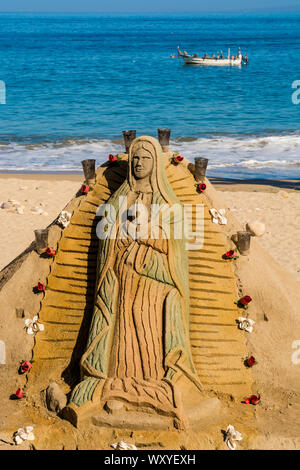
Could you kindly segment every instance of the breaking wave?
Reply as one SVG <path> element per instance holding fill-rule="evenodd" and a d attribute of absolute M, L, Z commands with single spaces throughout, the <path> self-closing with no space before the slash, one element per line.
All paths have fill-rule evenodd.
<path fill-rule="evenodd" d="M 197 138 L 189 137 L 180 137 L 171 141 L 170 148 L 175 151 L 192 160 L 196 157 L 204 157 L 209 158 L 208 174 L 212 176 L 253 177 L 300 178 L 300 133 L 294 132 L 289 134 L 273 135 L 208 135 Z M 89 158 L 95 158 L 98 166 L 106 161 L 109 153 L 121 153 L 123 149 L 122 140 L 98 139 L 70 139 L 53 142 L 28 143 L 24 142 L 0 142 L 0 171 L 36 172 L 81 172 L 81 160 Z"/>

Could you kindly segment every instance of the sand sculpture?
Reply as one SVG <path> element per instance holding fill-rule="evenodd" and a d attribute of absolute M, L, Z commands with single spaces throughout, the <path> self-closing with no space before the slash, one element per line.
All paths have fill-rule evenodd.
<path fill-rule="evenodd" d="M 0 414 L 1 446 L 9 448 L 17 439 L 17 432 L 34 427 L 35 441 L 22 440 L 22 447 L 41 449 L 109 449 L 114 441 L 149 449 L 225 449 L 229 430 L 233 439 L 242 434 L 238 448 L 299 448 L 297 407 L 299 402 L 298 345 L 298 286 L 296 281 L 252 239 L 249 253 L 250 232 L 242 231 L 241 223 L 226 209 L 227 224 L 213 223 L 211 210 L 225 207 L 222 195 L 215 190 L 205 176 L 206 159 L 196 159 L 194 165 L 186 159 L 168 150 L 168 143 L 159 136 L 160 144 L 148 137 L 141 139 L 152 156 L 150 188 L 143 182 L 138 190 L 130 172 L 133 132 L 125 133 L 126 152 L 95 170 L 95 161 L 84 161 L 85 183 L 65 208 L 67 220 L 56 219 L 47 230 L 39 230 L 37 240 L 3 270 L 0 277 L 0 294 L 2 305 L 0 353 L 2 410 Z M 146 206 L 157 196 L 159 200 L 188 205 L 188 223 L 197 238 L 196 207 L 203 205 L 203 243 L 187 251 L 183 250 L 183 239 L 152 239 L 147 235 L 137 243 L 135 239 L 100 241 L 97 235 L 99 209 L 125 191 L 132 192 L 133 187 L 140 194 L 132 199 L 146 198 Z M 126 370 L 115 353 L 121 342 L 118 333 L 129 319 L 140 321 L 148 319 L 148 327 L 142 330 L 138 340 L 145 338 L 152 349 L 135 348 Z M 103 303 L 108 301 L 102 294 L 107 290 L 116 302 L 125 283 L 123 309 L 115 309 L 115 321 L 105 326 Z M 94 380 L 96 392 L 79 406 L 75 403 L 77 390 L 84 386 L 86 378 Z M 134 375 L 120 377 L 120 373 L 132 370 L 138 363 L 140 374 L 136 393 L 128 396 Z M 96 361 L 98 346 L 105 352 L 98 357 L 105 372 L 98 378 L 98 363 L 92 371 L 87 353 L 90 349 Z M 161 365 L 153 380 L 153 368 L 143 371 L 157 350 L 161 352 L 157 364 Z M 149 252 L 161 265 L 154 275 L 147 256 L 138 256 L 140 249 Z M 25 322 L 36 317 L 43 328 L 28 335 Z M 127 285 L 135 295 L 145 288 L 147 302 L 138 304 L 126 291 Z M 158 312 L 153 306 L 152 290 L 160 291 Z M 120 257 L 120 253 L 126 253 L 131 244 L 134 264 L 130 266 L 128 257 Z M 150 318 L 158 331 L 158 343 L 147 333 L 152 332 Z M 111 341 L 110 347 L 101 342 L 100 330 Z M 116 277 L 114 290 L 105 281 Z M 132 332 L 124 338 L 124 345 L 134 338 Z M 171 313 L 168 325 L 163 320 L 167 311 Z M 181 224 L 180 217 L 174 219 L 173 228 Z M 104 323 L 94 329 L 97 316 Z M 123 358 L 128 357 L 128 348 L 122 347 Z M 53 255 L 44 254 L 47 245 Z M 118 380 L 123 387 L 115 391 Z M 287 422 L 291 433 L 287 438 Z M 161 283 L 159 271 L 165 276 Z M 240 248 L 237 254 L 233 242 Z M 132 268 L 134 276 L 127 275 Z"/>
<path fill-rule="evenodd" d="M 173 165 L 173 152 L 163 152 L 158 142 L 150 137 L 141 137 L 133 141 L 128 154 L 123 154 L 115 164 L 108 163 L 98 169 L 96 182 L 92 191 L 82 197 L 62 235 L 51 269 L 39 317 L 46 330 L 38 334 L 33 352 L 35 363 L 28 382 L 33 391 L 37 387 L 46 388 L 50 380 L 61 381 L 62 376 L 70 392 L 70 401 L 62 415 L 76 426 L 92 424 L 132 428 L 187 428 L 190 424 L 200 426 L 203 414 L 217 413 L 216 393 L 240 397 L 250 394 L 252 380 L 241 360 L 248 355 L 243 336 L 237 326 L 238 310 L 234 303 L 237 297 L 236 285 L 231 263 L 221 258 L 228 248 L 227 236 L 211 221 L 209 210 L 211 205 L 205 194 L 196 192 L 195 174 L 189 162 Z M 149 236 L 142 239 L 118 238 L 99 241 L 96 231 L 100 219 L 95 215 L 103 203 L 110 204 L 118 212 L 119 197 L 127 196 L 127 206 L 143 201 L 148 208 L 152 203 L 188 205 L 189 225 L 197 235 L 194 206 L 202 204 L 204 212 L 204 245 L 187 252 L 184 238 L 153 239 Z M 139 168 L 138 159 L 144 156 L 150 172 Z M 112 226 L 117 235 L 120 226 L 118 220 Z M 171 227 L 183 223 L 177 218 Z M 80 364 L 80 378 L 75 376 Z"/>
<path fill-rule="evenodd" d="M 109 161 L 96 170 L 96 176 L 85 182 L 85 194 L 81 190 L 65 209 L 71 215 L 65 227 L 54 222 L 49 231 L 48 243 L 55 255 L 47 257 L 34 251 L 24 260 L 20 259 L 16 276 L 22 278 L 23 269 L 40 269 L 39 277 L 46 287 L 33 308 L 30 303 L 38 296 L 28 298 L 26 319 L 38 313 L 38 321 L 45 327 L 33 336 L 33 364 L 26 378 L 26 399 L 22 399 L 25 422 L 20 424 L 42 423 L 48 416 L 45 402 L 41 401 L 41 394 L 58 383 L 61 397 L 55 421 L 60 443 L 90 448 L 91 444 L 80 440 L 85 432 L 97 433 L 98 425 L 110 440 L 107 429 L 151 433 L 168 432 L 163 439 L 178 439 L 173 433 L 181 430 L 180 439 L 210 429 L 212 433 L 218 433 L 232 423 L 243 433 L 243 445 L 248 445 L 244 439 L 255 438 L 249 427 L 254 424 L 251 407 L 246 405 L 248 397 L 259 399 L 264 386 L 253 381 L 253 369 L 245 363 L 253 357 L 247 340 L 260 334 L 260 328 L 268 329 L 269 321 L 260 318 L 261 311 L 268 311 L 264 305 L 255 309 L 263 278 L 248 292 L 238 289 L 235 275 L 237 252 L 227 256 L 233 246 L 231 236 L 236 231 L 244 236 L 238 224 L 233 225 L 229 216 L 227 225 L 213 223 L 210 209 L 222 207 L 205 175 L 186 159 L 178 158 L 164 146 L 164 152 L 156 140 L 150 137 L 141 137 L 126 145 L 128 153 L 121 154 L 115 162 Z M 171 237 L 162 237 L 163 227 L 159 226 L 159 237 L 153 237 L 149 229 L 149 218 L 140 218 L 138 226 L 132 225 L 135 216 L 126 209 L 138 208 L 140 201 L 148 208 L 154 203 L 187 207 L 188 223 L 195 237 L 204 229 L 203 244 L 186 250 L 186 239 L 173 237 L 173 231 L 183 223 L 178 214 L 171 219 Z M 108 205 L 114 209 L 116 217 L 110 228 L 116 235 L 99 241 L 98 225 Z M 249 255 L 241 256 L 249 247 L 248 238 L 239 251 L 239 270 L 249 279 Z M 248 314 L 238 305 L 241 295 L 255 292 Z M 241 315 L 255 320 L 252 334 L 240 326 Z M 50 448 L 56 440 L 45 441 L 39 431 L 38 448 Z M 203 207 L 203 226 L 196 226 L 196 206 Z M 64 432 L 71 429 L 73 438 L 65 440 Z M 108 445 L 97 438 L 95 448 Z M 5 289 L 13 288 L 14 281 L 7 280 Z M 122 238 L 117 235 L 127 227 L 129 232 Z M 24 336 L 24 317 L 15 321 L 22 323 Z M 144 236 L 135 237 L 142 227 Z M 223 445 L 222 436 L 218 434 L 219 446 Z M 38 415 L 34 403 L 40 403 Z M 204 182 L 207 190 L 198 189 Z M 12 352 L 8 343 L 8 358 Z M 254 373 L 262 367 L 259 362 Z M 31 360 L 28 354 L 21 357 Z M 125 202 L 119 206 L 120 197 Z"/>
<path fill-rule="evenodd" d="M 133 141 L 129 151 L 128 176 L 125 181 L 106 203 L 115 209 L 116 221 L 110 232 L 114 233 L 114 239 L 107 238 L 99 244 L 95 305 L 86 350 L 81 360 L 81 381 L 73 391 L 66 414 L 77 423 L 79 418 L 92 414 L 99 414 L 103 407 L 110 413 L 116 413 L 126 421 L 124 411 L 155 412 L 160 415 L 177 418 L 177 427 L 185 427 L 186 417 L 183 404 L 193 400 L 201 402 L 201 384 L 192 361 L 189 333 L 189 306 L 188 261 L 184 238 L 175 239 L 173 229 L 169 240 L 161 226 L 157 227 L 160 234 L 151 233 L 151 204 L 167 208 L 179 202 L 166 177 L 163 155 L 159 143 L 150 137 L 141 137 Z M 134 205 L 142 205 L 147 214 L 140 221 L 143 233 L 138 232 L 141 228 L 136 226 L 126 211 Z M 125 197 L 126 209 L 118 208 L 119 200 Z M 119 214 L 121 210 L 128 220 L 122 221 Z M 183 223 L 182 219 L 173 223 Z"/>

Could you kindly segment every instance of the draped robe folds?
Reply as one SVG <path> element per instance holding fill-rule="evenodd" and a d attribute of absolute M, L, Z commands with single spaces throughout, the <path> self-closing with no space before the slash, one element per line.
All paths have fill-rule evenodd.
<path fill-rule="evenodd" d="M 100 411 L 108 400 L 120 400 L 127 410 L 135 409 L 177 418 L 183 424 L 185 420 L 182 405 L 180 388 L 175 384 L 183 373 L 200 390 L 200 384 L 196 375 L 191 357 L 188 332 L 188 312 L 186 290 L 186 280 L 179 276 L 184 286 L 180 287 L 175 271 L 177 262 L 179 271 L 188 264 L 178 258 L 178 247 L 172 245 L 171 239 L 161 238 L 155 239 L 136 239 L 127 234 L 126 238 L 119 238 L 120 226 L 116 222 L 116 236 L 114 240 L 107 239 L 100 242 L 98 265 L 98 279 L 94 310 L 86 350 L 81 361 L 81 381 L 74 390 L 70 402 L 77 407 L 83 407 L 88 403 L 97 403 Z M 115 206 L 119 195 L 125 195 L 136 201 L 144 197 L 132 191 L 126 181 L 108 202 Z M 160 193 L 151 195 L 151 202 L 165 203 Z M 171 261 L 176 254 L 176 260 Z"/>

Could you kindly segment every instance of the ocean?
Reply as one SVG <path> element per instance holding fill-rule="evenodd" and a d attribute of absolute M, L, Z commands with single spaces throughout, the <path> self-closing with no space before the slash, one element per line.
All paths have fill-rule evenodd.
<path fill-rule="evenodd" d="M 95 158 L 98 165 L 105 161 L 109 153 L 122 152 L 122 129 L 136 129 L 138 135 L 146 134 L 156 136 L 157 127 L 172 128 L 171 147 L 188 158 L 209 157 L 208 175 L 235 178 L 300 178 L 300 104 L 294 104 L 297 89 L 292 88 L 293 83 L 300 80 L 300 14 L 224 15 L 127 15 L 0 14 L 0 79 L 6 84 L 6 104 L 0 104 L 0 171 L 72 172 L 81 171 L 81 159 Z M 178 45 L 189 53 L 212 54 L 222 50 L 225 56 L 229 47 L 235 55 L 239 48 L 249 56 L 249 65 L 240 67 L 209 67 L 184 65 L 182 59 L 169 57 L 175 53 Z"/>

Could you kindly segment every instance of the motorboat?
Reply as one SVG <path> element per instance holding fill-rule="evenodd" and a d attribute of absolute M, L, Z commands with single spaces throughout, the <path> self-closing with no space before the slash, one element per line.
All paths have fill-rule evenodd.
<path fill-rule="evenodd" d="M 221 54 L 217 53 L 217 55 L 212 54 L 212 56 L 207 56 L 207 53 L 203 56 L 198 56 L 198 54 L 189 54 L 185 51 L 181 52 L 178 46 L 178 56 L 184 60 L 185 64 L 199 65 L 212 66 L 241 66 L 241 63 L 248 64 L 248 58 L 246 54 L 243 58 L 240 47 L 238 53 L 236 56 L 230 54 L 230 50 L 229 48 L 227 57 L 223 57 L 222 51 Z"/>

